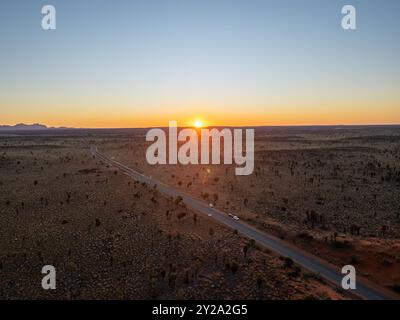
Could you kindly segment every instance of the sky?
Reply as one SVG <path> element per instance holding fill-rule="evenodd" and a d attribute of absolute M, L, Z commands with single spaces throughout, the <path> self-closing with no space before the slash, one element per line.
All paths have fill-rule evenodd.
<path fill-rule="evenodd" d="M 87 127 L 138 127 L 167 126 L 169 120 L 177 120 L 179 125 L 189 125 L 198 119 L 207 125 L 301 125 L 324 124 L 400 124 L 400 0 L 140 0 L 0 0 L 0 124 L 41 123 L 52 126 Z M 44 31 L 41 26 L 41 9 L 46 3 L 56 7 L 57 30 Z M 341 26 L 341 7 L 347 4 L 354 5 L 357 13 L 357 30 L 344 30 Z"/>

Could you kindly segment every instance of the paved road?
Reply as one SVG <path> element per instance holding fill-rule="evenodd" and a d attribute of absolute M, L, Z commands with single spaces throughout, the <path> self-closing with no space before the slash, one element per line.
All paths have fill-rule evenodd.
<path fill-rule="evenodd" d="M 197 199 L 190 195 L 175 189 L 167 185 L 148 176 L 142 174 L 124 165 L 113 159 L 108 158 L 103 154 L 99 152 L 96 146 L 91 146 L 90 150 L 93 155 L 110 165 L 118 168 L 123 172 L 139 182 L 144 182 L 152 186 L 156 185 L 158 191 L 172 197 L 181 196 L 185 204 L 189 207 L 203 214 L 212 216 L 210 217 L 254 240 L 263 246 L 283 256 L 288 257 L 306 269 L 316 273 L 322 277 L 340 287 L 343 276 L 338 268 L 285 242 L 280 239 L 261 231 L 249 225 L 241 220 L 237 221 L 231 218 L 225 213 L 215 208 L 210 207 L 208 203 Z M 360 280 L 358 276 L 357 283 L 357 288 L 352 291 L 361 298 L 374 300 L 391 299 L 394 298 L 390 293 L 364 280 Z"/>

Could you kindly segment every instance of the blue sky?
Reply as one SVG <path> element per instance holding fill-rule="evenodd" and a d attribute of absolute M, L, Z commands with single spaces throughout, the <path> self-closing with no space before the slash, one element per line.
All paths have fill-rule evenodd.
<path fill-rule="evenodd" d="M 100 126 L 137 126 L 166 123 L 167 119 L 182 119 L 203 118 L 210 123 L 245 124 L 262 121 L 266 124 L 315 123 L 400 123 L 400 41 L 400 0 L 350 0 L 346 1 L 324 0 L 259 0 L 158 0 L 132 1 L 86 0 L 40 1 L 2 0 L 0 4 L 0 38 L 1 42 L 0 77 L 0 123 L 43 122 L 55 125 Z M 357 10 L 357 31 L 346 31 L 341 28 L 341 7 L 346 4 L 353 4 Z M 41 7 L 45 4 L 55 5 L 57 12 L 57 29 L 52 31 L 41 30 Z"/>

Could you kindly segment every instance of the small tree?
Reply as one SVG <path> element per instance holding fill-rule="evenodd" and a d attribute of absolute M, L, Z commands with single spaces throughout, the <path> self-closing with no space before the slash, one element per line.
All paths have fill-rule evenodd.
<path fill-rule="evenodd" d="M 245 258 L 246 256 L 248 251 L 248 247 L 246 244 L 243 248 L 243 253 Z"/>

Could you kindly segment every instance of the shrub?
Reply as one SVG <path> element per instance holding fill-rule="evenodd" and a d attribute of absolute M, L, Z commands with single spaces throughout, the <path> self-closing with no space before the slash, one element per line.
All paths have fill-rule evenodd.
<path fill-rule="evenodd" d="M 286 268 L 290 268 L 292 267 L 294 263 L 292 259 L 289 257 L 285 257 L 284 260 L 284 267 Z"/>
<path fill-rule="evenodd" d="M 183 198 L 180 196 L 178 196 L 175 200 L 175 204 L 178 205 L 183 201 Z"/>
<path fill-rule="evenodd" d="M 180 212 L 177 216 L 177 217 L 179 220 L 186 216 L 186 213 L 184 212 Z"/>
<path fill-rule="evenodd" d="M 309 241 L 313 240 L 313 236 L 308 233 L 309 232 L 304 231 L 299 233 L 298 233 L 297 237 L 303 239 L 307 241 Z"/>
<path fill-rule="evenodd" d="M 233 274 L 236 274 L 237 272 L 239 267 L 237 263 L 235 262 L 234 261 L 231 265 L 231 270 Z"/>

